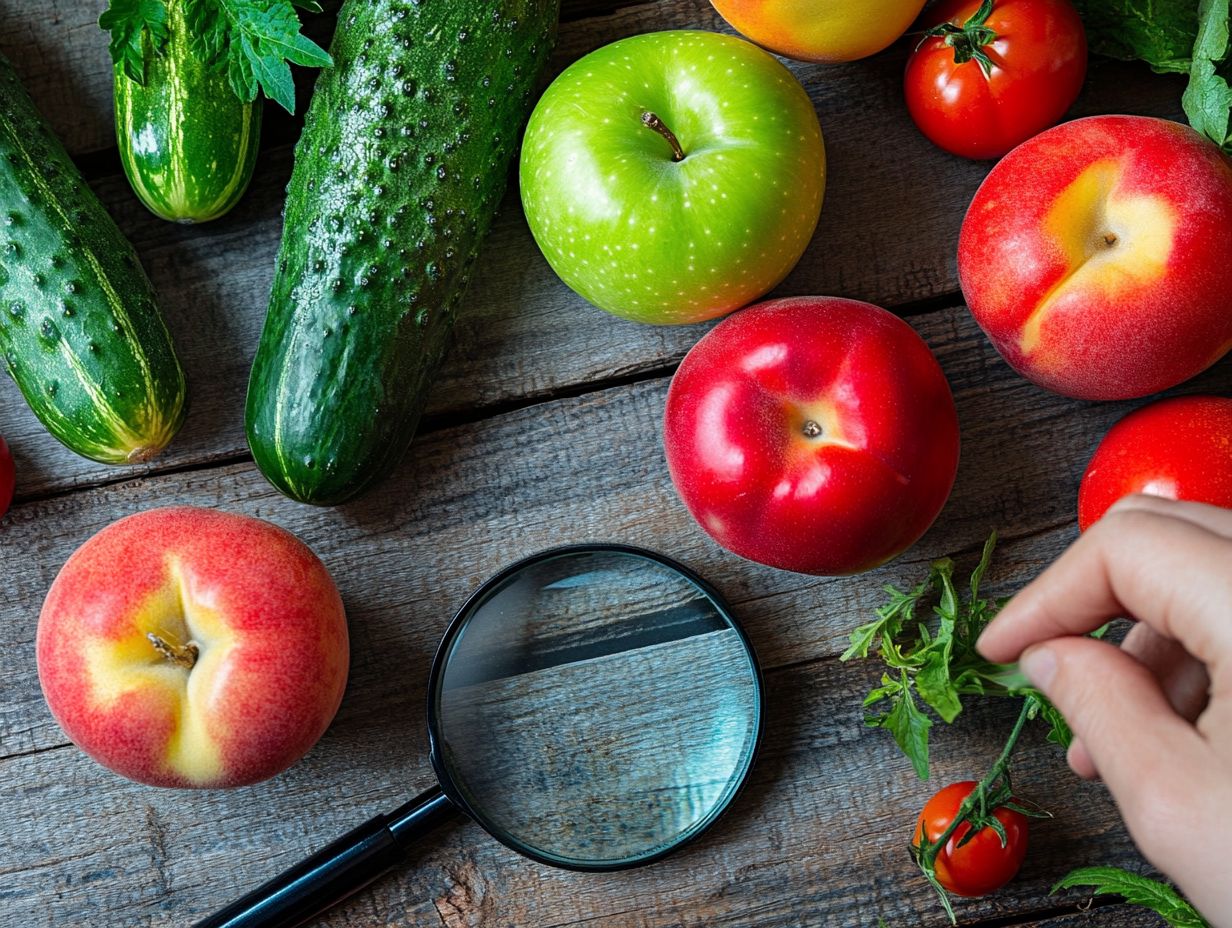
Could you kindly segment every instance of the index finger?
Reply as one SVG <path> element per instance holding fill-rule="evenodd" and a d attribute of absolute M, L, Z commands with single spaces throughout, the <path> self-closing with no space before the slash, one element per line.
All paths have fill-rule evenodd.
<path fill-rule="evenodd" d="M 1232 540 L 1188 518 L 1176 517 L 1158 506 L 1115 508 L 1087 531 L 1060 558 L 1014 597 L 985 631 L 978 643 L 978 651 L 993 662 L 1014 661 L 1027 646 L 1055 638 L 1093 631 L 1112 618 L 1128 617 L 1144 622 L 1164 636 L 1179 641 L 1188 652 L 1212 668 L 1232 657 L 1232 622 L 1228 618 L 1232 600 Z"/>

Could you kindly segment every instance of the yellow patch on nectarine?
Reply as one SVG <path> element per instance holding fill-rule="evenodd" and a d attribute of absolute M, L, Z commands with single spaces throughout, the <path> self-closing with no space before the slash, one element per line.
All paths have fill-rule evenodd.
<path fill-rule="evenodd" d="M 1040 344 L 1043 324 L 1060 299 L 1067 294 L 1083 291 L 1113 300 L 1126 290 L 1163 276 L 1172 250 L 1177 217 L 1174 208 L 1161 197 L 1118 190 L 1123 173 L 1116 160 L 1106 159 L 1089 164 L 1060 194 L 1044 217 L 1043 230 L 1065 256 L 1066 272 L 1046 294 L 1027 319 L 1020 336 L 1020 346 L 1024 354 L 1031 354 Z"/>
<path fill-rule="evenodd" d="M 174 724 L 166 748 L 166 767 L 190 781 L 200 783 L 216 781 L 224 770 L 215 737 L 208 731 L 205 716 L 212 696 L 211 688 L 221 677 L 219 670 L 235 638 L 215 609 L 193 590 L 191 581 L 174 558 L 167 558 L 166 582 L 152 593 L 132 612 L 127 632 L 120 638 L 100 637 L 84 645 L 93 698 L 98 706 L 109 706 L 131 691 L 161 692 Z M 173 649 L 196 648 L 195 662 L 189 667 L 170 659 L 151 641 L 152 633 Z"/>

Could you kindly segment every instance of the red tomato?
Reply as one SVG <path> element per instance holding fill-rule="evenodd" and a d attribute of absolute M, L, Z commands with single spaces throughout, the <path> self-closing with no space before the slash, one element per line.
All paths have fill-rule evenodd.
<path fill-rule="evenodd" d="M 1028 818 L 1018 812 L 999 807 L 993 813 L 1004 827 L 1007 839 L 1004 845 L 995 831 L 985 827 L 964 845 L 958 846 L 970 829 L 966 822 L 957 828 L 935 860 L 935 872 L 939 882 L 948 892 L 962 896 L 983 896 L 1004 886 L 1016 874 L 1026 853 L 1028 834 Z M 937 792 L 926 804 L 917 822 L 913 843 L 919 847 L 922 831 L 930 842 L 936 841 L 954 819 L 962 802 L 977 785 L 974 781 L 962 781 L 950 785 Z"/>
<path fill-rule="evenodd" d="M 1084 531 L 1118 500 L 1130 494 L 1144 493 L 1232 508 L 1232 399 L 1210 396 L 1189 396 L 1162 400 L 1136 410 L 1114 425 L 1100 444 L 1086 470 L 1079 489 L 1078 508 L 1079 528 Z"/>
<path fill-rule="evenodd" d="M 13 459 L 6 443 L 0 436 L 0 519 L 5 515 L 11 503 L 14 494 L 15 484 L 15 469 Z"/>
<path fill-rule="evenodd" d="M 776 567 L 810 574 L 844 574 L 876 567 L 916 542 L 940 512 L 955 478 L 959 448 L 957 417 L 947 380 L 926 344 L 907 323 L 877 306 L 844 298 L 801 297 L 764 302 L 733 314 L 704 336 L 685 358 L 670 384 L 665 411 L 665 451 L 673 483 L 694 518 L 719 544 L 741 556 Z"/>
<path fill-rule="evenodd" d="M 945 0 L 926 14 L 925 24 L 942 33 L 929 35 L 909 58 L 905 75 L 905 93 L 908 111 L 919 128 L 931 141 L 949 152 L 975 159 L 995 159 L 1059 120 L 1078 96 L 1086 74 L 1087 48 L 1082 22 L 1069 0 L 983 0 L 991 8 L 984 20 L 981 0 Z"/>

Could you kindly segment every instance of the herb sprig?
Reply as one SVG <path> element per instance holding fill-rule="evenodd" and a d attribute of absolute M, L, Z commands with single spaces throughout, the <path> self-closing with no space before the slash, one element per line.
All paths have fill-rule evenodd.
<path fill-rule="evenodd" d="M 185 23 L 192 42 L 206 62 L 223 70 L 239 100 L 249 104 L 261 92 L 291 113 L 295 108 L 295 92 L 290 63 L 311 67 L 330 67 L 334 63 L 328 53 L 302 34 L 296 7 L 319 14 L 321 7 L 317 0 L 109 0 L 108 9 L 100 16 L 99 25 L 110 34 L 109 47 L 113 60 L 129 78 L 144 85 L 150 55 L 163 55 L 170 33 L 168 3 L 183 3 Z"/>
<path fill-rule="evenodd" d="M 997 537 L 994 531 L 983 546 L 981 556 L 970 577 L 966 599 L 954 583 L 955 562 L 948 557 L 933 562 L 926 580 L 906 593 L 892 585 L 884 587 L 890 601 L 876 611 L 876 618 L 850 632 L 850 644 L 841 660 L 878 655 L 886 667 L 879 684 L 864 699 L 866 709 L 880 709 L 865 716 L 866 725 L 887 729 L 923 780 L 929 777 L 928 733 L 934 722 L 925 709 L 949 724 L 962 712 L 964 699 L 973 696 L 1021 697 L 1021 711 L 997 759 L 960 805 L 946 829 L 933 842 L 913 842 L 909 849 L 917 866 L 936 892 L 952 923 L 957 924 L 951 902 L 936 873 L 936 861 L 955 833 L 965 824 L 970 828 L 959 843 L 966 843 L 987 827 L 1005 844 L 1008 837 L 995 811 L 1000 807 L 1012 809 L 1030 817 L 1048 817 L 1048 813 L 1018 801 L 1011 782 L 1010 758 L 1028 722 L 1039 717 L 1049 724 L 1049 740 L 1067 747 L 1073 737 L 1062 716 L 1040 692 L 1032 687 L 1016 666 L 991 663 L 976 652 L 977 639 L 1007 600 L 981 596 L 981 587 L 995 551 Z"/>
<path fill-rule="evenodd" d="M 969 581 L 969 597 L 965 601 L 954 584 L 954 561 L 948 557 L 932 562 L 927 580 L 905 592 L 890 584 L 884 587 L 890 601 L 876 611 L 876 618 L 850 632 L 850 644 L 840 660 L 879 655 L 886 667 L 879 684 L 863 700 L 869 712 L 864 720 L 868 726 L 886 729 L 911 761 L 920 780 L 929 777 L 929 730 L 934 722 L 920 702 L 948 725 L 962 712 L 964 696 L 1029 696 L 1038 704 L 1034 712 L 1050 724 L 1049 740 L 1068 746 L 1072 736 L 1061 715 L 1032 687 L 1014 665 L 998 665 L 984 659 L 974 648 L 979 636 L 1006 601 L 980 596 L 980 587 L 991 562 L 997 539 L 995 531 L 988 539 Z"/>

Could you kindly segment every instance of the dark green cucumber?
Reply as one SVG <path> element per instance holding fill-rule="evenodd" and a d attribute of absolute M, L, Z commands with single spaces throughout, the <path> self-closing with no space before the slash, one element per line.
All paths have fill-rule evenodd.
<path fill-rule="evenodd" d="M 120 63 L 114 69 L 114 97 L 117 139 L 123 167 L 136 194 L 151 211 L 162 218 L 185 223 L 210 221 L 228 212 L 242 196 L 251 181 L 259 145 L 262 99 L 259 95 L 253 103 L 242 103 L 231 87 L 224 68 L 204 62 L 200 49 L 194 49 L 185 19 L 184 0 L 167 0 L 167 25 L 171 36 L 159 54 L 147 53 L 145 86 L 127 77 Z"/>
<path fill-rule="evenodd" d="M 151 286 L 131 246 L 94 195 L 26 93 L 9 63 L 0 55 L 0 348 L 6 367 L 40 420 L 56 438 L 80 455 L 110 464 L 146 460 L 164 447 L 178 430 L 185 414 L 185 380 Z"/>
<path fill-rule="evenodd" d="M 331 52 L 336 66 L 320 75 L 296 152 L 270 306 L 252 370 L 247 399 L 247 438 L 258 466 L 275 487 L 299 501 L 332 506 L 354 496 L 393 469 L 409 446 L 477 253 L 500 202 L 521 127 L 530 113 L 536 81 L 547 59 L 558 13 L 558 0 L 346 0 Z"/>

